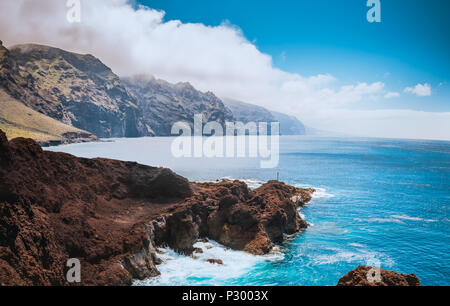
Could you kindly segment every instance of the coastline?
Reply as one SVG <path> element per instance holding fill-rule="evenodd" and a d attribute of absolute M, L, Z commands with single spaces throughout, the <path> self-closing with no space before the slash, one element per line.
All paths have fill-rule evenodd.
<path fill-rule="evenodd" d="M 233 249 L 246 251 L 251 254 L 259 255 L 268 254 L 275 244 L 283 241 L 285 234 L 294 234 L 307 227 L 307 223 L 299 216 L 297 209 L 310 201 L 313 190 L 296 188 L 280 182 L 271 181 L 255 190 L 250 190 L 245 183 L 237 181 L 222 181 L 218 183 L 191 183 L 167 169 L 144 166 L 134 163 L 103 159 L 90 159 L 78 158 L 68 154 L 44 151 L 37 143 L 30 139 L 15 139 L 9 142 L 1 132 L 0 152 L 2 165 L 0 175 L 1 187 L 2 217 L 7 219 L 5 231 L 10 232 L 15 228 L 15 235 L 9 235 L 10 247 L 2 247 L 1 258 L 1 269 L 8 272 L 0 275 L 0 283 L 8 285 L 66 285 L 64 263 L 68 258 L 79 257 L 84 269 L 84 285 L 130 285 L 134 279 L 145 279 L 159 274 L 156 246 L 168 246 L 182 254 L 191 254 L 195 251 L 193 246 L 198 239 L 209 238 Z M 31 179 L 35 184 L 26 184 Z M 30 261 L 18 260 L 25 257 Z"/>
<path fill-rule="evenodd" d="M 42 148 L 48 148 L 62 146 L 72 144 L 106 142 L 113 142 L 117 140 L 155 138 L 163 138 L 174 139 L 178 136 L 153 135 L 151 136 L 128 137 L 99 138 L 91 134 L 81 135 L 68 137 L 61 140 L 44 140 L 34 139 Z M 301 135 L 279 135 L 284 137 L 295 138 L 300 137 L 306 139 L 310 138 L 328 140 L 340 140 L 344 139 L 348 140 L 365 141 L 381 141 L 379 142 L 389 141 L 422 142 L 437 143 L 450 143 L 450 139 L 438 139 L 416 138 L 400 138 L 378 137 L 367 137 L 355 135 L 338 135 L 334 133 L 318 135 L 309 134 Z M 203 136 L 207 138 L 211 136 Z"/>
<path fill-rule="evenodd" d="M 317 190 L 298 184 L 294 187 L 277 181 L 249 181 L 251 188 L 245 183 L 237 180 L 223 180 L 215 182 L 191 182 L 166 168 L 156 168 L 135 163 L 102 158 L 81 158 L 65 153 L 45 151 L 34 140 L 21 138 L 8 141 L 0 131 L 0 236 L 7 243 L 0 247 L 0 285 L 37 285 L 41 286 L 60 285 L 74 285 L 66 281 L 66 263 L 69 258 L 77 258 L 81 262 L 83 274 L 82 286 L 100 285 L 104 286 L 142 284 L 142 281 L 160 275 L 159 266 L 163 261 L 162 247 L 188 259 L 198 258 L 200 263 L 204 261 L 215 269 L 224 264 L 228 265 L 226 257 L 210 256 L 200 243 L 218 243 L 225 249 L 236 250 L 253 258 L 271 253 L 274 247 L 302 232 L 308 225 L 299 209 L 308 204 Z M 340 285 L 399 285 L 403 286 L 421 284 L 416 276 L 399 274 L 392 271 L 382 272 L 382 281 L 368 284 L 361 276 L 369 267 L 360 267 L 345 276 Z M 331 196 L 318 187 L 316 197 Z"/>
<path fill-rule="evenodd" d="M 61 134 L 61 139 L 40 140 L 38 139 L 34 140 L 42 147 L 45 148 L 58 146 L 62 145 L 82 143 L 95 142 L 102 142 L 97 137 L 92 134 L 88 133 L 78 132 L 80 133 L 74 132 L 68 132 L 62 135 Z"/>

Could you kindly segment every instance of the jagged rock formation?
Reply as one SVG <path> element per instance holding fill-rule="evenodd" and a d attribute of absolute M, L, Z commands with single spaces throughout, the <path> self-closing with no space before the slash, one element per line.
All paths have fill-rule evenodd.
<path fill-rule="evenodd" d="M 373 281 L 369 281 L 368 274 L 372 269 L 373 267 L 359 266 L 342 277 L 338 282 L 338 286 L 422 286 L 418 278 L 415 274 L 401 274 L 391 271 L 381 269 L 381 282 Z"/>
<path fill-rule="evenodd" d="M 118 285 L 131 284 L 133 279 L 142 279 L 158 275 L 156 246 L 167 245 L 182 253 L 191 254 L 194 250 L 193 245 L 199 238 L 208 237 L 232 248 L 256 254 L 266 254 L 274 244 L 283 240 L 283 234 L 294 234 L 308 225 L 297 213 L 297 207 L 304 205 L 311 199 L 312 189 L 298 189 L 279 182 L 272 181 L 253 191 L 241 182 L 223 181 L 217 184 L 206 183 L 200 184 L 191 183 L 167 169 L 144 166 L 134 163 L 103 159 L 90 159 L 78 158 L 68 154 L 44 151 L 36 142 L 30 139 L 19 138 L 8 141 L 4 133 L 0 130 L 0 285 L 68 285 L 65 277 L 66 261 L 70 258 L 78 258 L 81 262 L 82 285 Z"/>
<path fill-rule="evenodd" d="M 195 194 L 184 203 L 188 209 L 159 219 L 155 226 L 156 244 L 165 244 L 181 253 L 189 254 L 195 251 L 193 245 L 199 237 L 207 237 L 235 250 L 242 250 L 257 255 L 267 254 L 275 244 L 283 241 L 283 234 L 293 234 L 307 227 L 307 223 L 300 217 L 297 211 L 298 207 L 307 204 L 311 199 L 312 189 L 299 189 L 279 182 L 271 181 L 252 192 L 244 182 L 224 180 L 218 183 L 202 183 L 194 185 Z"/>
<path fill-rule="evenodd" d="M 255 105 L 234 100 L 229 99 L 225 99 L 224 102 L 227 107 L 231 110 L 233 115 L 236 119 L 236 120 L 244 123 L 253 122 L 280 122 L 280 129 L 279 131 L 280 135 L 305 135 L 306 131 L 305 126 L 296 117 L 276 112 L 272 112 L 262 107 Z"/>
<path fill-rule="evenodd" d="M 182 83 L 172 84 L 165 81 L 156 79 L 150 76 L 137 76 L 130 78 L 124 78 L 123 81 L 138 99 L 138 104 L 143 113 L 143 122 L 152 129 L 155 135 L 162 136 L 171 136 L 171 130 L 174 123 L 180 121 L 188 123 L 193 127 L 194 115 L 202 113 L 204 122 L 216 121 L 224 127 L 225 121 L 234 121 L 233 115 L 224 105 L 220 99 L 210 92 L 203 93 L 197 90 L 189 83 Z"/>
<path fill-rule="evenodd" d="M 100 137 L 134 137 L 152 134 L 140 121 L 141 112 L 137 105 L 136 98 L 128 92 L 116 75 L 98 59 L 91 55 L 82 55 L 69 52 L 56 48 L 32 44 L 12 46 L 9 50 L 0 45 L 0 87 L 13 97 L 34 110 L 64 123 L 90 132 Z"/>

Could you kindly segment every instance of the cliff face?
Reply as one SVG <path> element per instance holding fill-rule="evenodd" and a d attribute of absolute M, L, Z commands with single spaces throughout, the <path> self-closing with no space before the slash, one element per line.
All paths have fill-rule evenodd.
<path fill-rule="evenodd" d="M 236 120 L 246 123 L 249 122 L 271 122 L 276 121 L 272 113 L 266 109 L 262 107 L 255 105 L 234 100 L 229 99 L 225 99 L 224 102 L 227 106 L 232 112 Z"/>
<path fill-rule="evenodd" d="M 272 112 L 272 114 L 277 122 L 280 122 L 280 134 L 283 135 L 303 135 L 307 134 L 306 129 L 303 123 L 296 118 L 295 116 L 291 116 L 281 113 L 276 112 Z"/>
<path fill-rule="evenodd" d="M 233 115 L 224 105 L 220 99 L 210 92 L 204 93 L 197 90 L 188 83 L 183 83 L 173 84 L 147 76 L 137 76 L 139 77 L 126 78 L 122 80 L 138 99 L 138 104 L 143 113 L 143 122 L 158 136 L 171 136 L 171 128 L 174 123 L 180 121 L 187 122 L 193 127 L 194 114 L 202 114 L 204 122 L 216 121 L 224 127 L 225 121 L 234 121 Z"/>
<path fill-rule="evenodd" d="M 28 44 L 15 46 L 8 50 L 1 46 L 0 55 L 0 86 L 9 94 L 34 110 L 64 123 L 90 132 L 100 137 L 133 137 L 151 134 L 141 121 L 141 112 L 137 105 L 137 101 L 127 90 L 116 75 L 98 59 L 91 55 L 81 55 L 46 46 Z"/>
<path fill-rule="evenodd" d="M 305 126 L 296 117 L 276 112 L 272 112 L 262 107 L 255 105 L 234 100 L 226 99 L 228 100 L 224 100 L 225 105 L 231 110 L 233 115 L 236 119 L 236 120 L 244 123 L 253 122 L 280 122 L 280 129 L 279 131 L 280 135 L 305 135 L 306 131 Z"/>
<path fill-rule="evenodd" d="M 302 135 L 306 132 L 303 124 L 294 117 L 269 111 L 261 107 L 237 101 L 227 100 L 226 105 L 211 92 L 203 93 L 197 90 L 188 83 L 171 84 L 165 81 L 143 76 L 121 79 L 98 59 L 91 55 L 82 55 L 47 46 L 31 44 L 13 46 L 8 50 L 0 44 L 0 89 L 33 110 L 68 125 L 91 133 L 101 138 L 151 136 L 171 136 L 171 128 L 175 122 L 186 122 L 193 127 L 194 114 L 202 114 L 204 122 L 217 121 L 224 127 L 226 121 L 257 122 L 280 122 L 280 135 Z"/>
<path fill-rule="evenodd" d="M 359 266 L 342 277 L 338 282 L 338 286 L 422 286 L 418 278 L 415 274 L 401 274 L 391 271 L 381 269 L 381 280 L 378 282 L 369 282 L 368 275 L 371 271 L 372 267 Z"/>
<path fill-rule="evenodd" d="M 223 125 L 227 121 L 234 121 L 233 115 L 212 92 L 203 93 L 197 90 L 188 83 L 171 84 L 167 82 L 149 77 L 138 77 L 128 78 L 123 81 L 98 59 L 91 55 L 82 55 L 47 46 L 31 44 L 13 46 L 8 50 L 0 44 L 0 89 L 35 111 L 68 125 L 90 132 L 99 137 L 106 138 L 117 137 L 160 136 L 171 136 L 171 129 L 174 122 L 182 121 L 193 125 L 194 114 L 202 114 L 205 122 L 216 121 Z"/>
<path fill-rule="evenodd" d="M 45 146 L 54 145 L 77 142 L 98 141 L 97 137 L 90 133 L 65 124 L 33 110 L 17 100 L 8 95 L 4 90 L 0 89 L 0 127 L 6 134 L 10 138 L 25 137 L 35 139 L 40 145 Z"/>
<path fill-rule="evenodd" d="M 274 244 L 283 240 L 283 233 L 292 234 L 308 226 L 297 213 L 297 207 L 305 204 L 310 200 L 313 190 L 299 189 L 277 182 L 270 182 L 255 191 L 250 190 L 244 183 L 226 181 L 216 184 L 194 184 L 166 169 L 144 166 L 134 163 L 102 159 L 84 159 L 61 153 L 43 151 L 33 140 L 20 138 L 8 141 L 4 133 L 0 131 L 0 285 L 68 285 L 65 278 L 66 261 L 70 258 L 78 258 L 81 262 L 82 285 L 117 285 L 130 284 L 133 279 L 142 279 L 158 275 L 156 246 L 168 245 L 179 252 L 188 254 L 193 251 L 193 245 L 200 237 L 209 237 L 227 246 L 255 254 L 266 254 Z"/>

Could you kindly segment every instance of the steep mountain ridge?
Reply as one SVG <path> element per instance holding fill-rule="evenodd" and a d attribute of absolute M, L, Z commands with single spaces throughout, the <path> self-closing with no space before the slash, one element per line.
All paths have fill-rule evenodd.
<path fill-rule="evenodd" d="M 196 89 L 189 83 L 180 83 L 174 84 L 148 76 L 136 76 L 121 79 L 108 67 L 91 54 L 83 55 L 48 46 L 33 44 L 17 45 L 7 49 L 0 43 L 0 89 L 13 98 L 35 111 L 70 126 L 90 132 L 99 137 L 106 138 L 117 137 L 170 136 L 173 124 L 180 121 L 189 123 L 193 128 L 194 115 L 202 113 L 204 122 L 217 121 L 223 126 L 228 121 L 280 122 L 280 134 L 285 135 L 300 135 L 305 133 L 304 125 L 294 117 L 269 111 L 261 107 L 237 101 L 223 101 L 211 92 L 202 92 Z"/>
<path fill-rule="evenodd" d="M 271 122 L 275 121 L 273 114 L 268 110 L 262 107 L 255 105 L 235 100 L 231 99 L 223 99 L 225 104 L 232 112 L 235 118 L 239 121 L 244 123 L 253 122 Z"/>
<path fill-rule="evenodd" d="M 226 121 L 234 121 L 233 113 L 224 105 L 222 101 L 211 92 L 204 93 L 197 90 L 189 83 L 182 83 L 172 84 L 163 80 L 157 79 L 151 76 L 136 76 L 129 78 L 125 78 L 122 80 L 138 99 L 138 104 L 143 112 L 143 122 L 147 125 L 151 127 L 153 132 L 159 136 L 170 136 L 172 125 L 176 122 L 182 121 L 188 123 L 193 126 L 194 115 L 202 113 L 204 122 L 216 121 L 224 126 Z"/>
<path fill-rule="evenodd" d="M 280 135 L 305 135 L 306 131 L 305 126 L 296 117 L 281 113 L 277 112 L 270 111 L 260 106 L 239 101 L 230 99 L 223 99 L 224 103 L 231 111 L 236 120 L 240 121 L 244 123 L 253 122 L 280 122 L 280 129 L 279 131 Z"/>
<path fill-rule="evenodd" d="M 275 112 L 271 112 L 274 117 L 275 121 L 280 122 L 280 134 L 283 135 L 303 135 L 307 134 L 307 132 L 306 128 L 302 122 L 298 120 L 295 116 L 288 115 L 283 113 Z"/>
<path fill-rule="evenodd" d="M 12 96 L 31 108 L 50 117 L 78 128 L 86 130 L 100 137 L 137 137 L 151 134 L 140 120 L 141 112 L 136 103 L 136 99 L 121 83 L 120 78 L 98 59 L 91 55 L 82 55 L 47 46 L 32 44 L 12 46 L 9 51 L 3 47 L 0 53 L 0 87 Z"/>

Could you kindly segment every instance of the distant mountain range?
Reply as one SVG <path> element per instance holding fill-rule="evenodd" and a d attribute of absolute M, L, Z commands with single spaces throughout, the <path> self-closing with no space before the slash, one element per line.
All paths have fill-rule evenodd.
<path fill-rule="evenodd" d="M 262 107 L 255 105 L 239 101 L 228 99 L 224 99 L 224 103 L 231 111 L 236 120 L 244 123 L 253 122 L 280 122 L 280 131 L 279 131 L 281 135 L 305 135 L 306 129 L 302 122 L 299 121 L 296 117 L 276 112 L 272 112 Z"/>
<path fill-rule="evenodd" d="M 259 122 L 279 121 L 281 135 L 305 135 L 305 126 L 294 117 L 269 111 L 261 107 L 246 103 L 230 100 L 223 101 L 210 92 L 202 93 L 188 83 L 173 84 L 147 75 L 120 79 L 113 71 L 94 56 L 78 54 L 47 46 L 32 44 L 16 45 L 7 50 L 0 41 L 0 128 L 6 130 L 9 138 L 21 136 L 26 136 L 36 139 L 42 144 L 53 144 L 80 141 L 90 141 L 98 138 L 154 136 L 171 136 L 171 126 L 178 121 L 183 121 L 193 124 L 194 115 L 202 113 L 205 121 L 217 121 L 223 125 L 226 121 Z M 21 108 L 20 112 L 15 111 L 13 115 L 11 110 Z M 17 108 L 17 103 L 23 104 Z M 31 115 L 34 120 L 28 120 Z"/>

